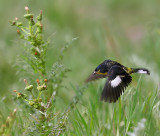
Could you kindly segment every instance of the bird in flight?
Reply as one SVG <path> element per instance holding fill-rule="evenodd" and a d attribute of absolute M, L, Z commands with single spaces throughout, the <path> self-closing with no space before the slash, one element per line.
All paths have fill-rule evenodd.
<path fill-rule="evenodd" d="M 110 60 L 106 60 L 100 64 L 88 78 L 86 81 L 87 82 L 89 82 L 100 78 L 104 78 L 108 77 L 108 78 L 103 89 L 101 96 L 101 100 L 103 101 L 112 102 L 116 102 L 122 93 L 131 82 L 132 80 L 131 74 L 134 73 L 146 74 L 150 75 L 150 73 L 148 69 L 142 68 L 130 68 L 126 67 L 119 63 L 115 61 Z"/>

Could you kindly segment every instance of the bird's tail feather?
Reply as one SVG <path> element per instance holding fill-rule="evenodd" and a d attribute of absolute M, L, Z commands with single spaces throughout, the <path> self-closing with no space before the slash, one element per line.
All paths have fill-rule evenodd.
<path fill-rule="evenodd" d="M 148 69 L 142 68 L 132 68 L 132 72 L 130 73 L 135 73 L 146 74 L 150 75 L 150 71 Z"/>

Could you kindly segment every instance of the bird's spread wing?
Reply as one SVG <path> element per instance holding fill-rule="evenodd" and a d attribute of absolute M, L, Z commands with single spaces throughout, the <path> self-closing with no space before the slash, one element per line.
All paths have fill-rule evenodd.
<path fill-rule="evenodd" d="M 108 76 L 104 74 L 105 75 L 101 74 L 97 74 L 94 72 L 88 77 L 89 78 L 85 81 L 88 82 L 101 78 L 106 78 Z"/>
<path fill-rule="evenodd" d="M 132 80 L 132 77 L 121 67 L 116 65 L 112 67 L 111 68 L 108 72 L 108 79 L 105 85 L 102 93 L 101 98 L 102 102 L 103 100 L 105 101 L 112 102 L 116 102 L 122 93 L 126 88 Z"/>

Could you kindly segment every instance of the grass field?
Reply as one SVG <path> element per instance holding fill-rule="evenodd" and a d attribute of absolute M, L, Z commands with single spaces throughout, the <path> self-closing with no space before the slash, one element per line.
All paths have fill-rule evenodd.
<path fill-rule="evenodd" d="M 13 110 L 17 109 L 16 117 L 14 122 L 4 136 L 7 135 L 28 135 L 49 135 L 48 133 L 44 134 L 36 132 L 32 133 L 32 130 L 26 122 L 30 116 L 31 108 L 23 106 L 22 102 L 17 102 L 13 90 L 18 90 L 23 92 L 24 85 L 23 81 L 25 74 L 19 73 L 19 68 L 15 67 L 18 55 L 22 55 L 25 51 L 22 45 L 24 40 L 19 40 L 16 34 L 16 29 L 9 24 L 9 20 L 12 20 L 16 17 L 23 21 L 24 8 L 27 4 L 34 15 L 38 15 L 42 8 L 43 16 L 44 36 L 46 40 L 49 36 L 50 44 L 48 47 L 46 63 L 46 69 L 49 70 L 57 59 L 61 51 L 66 42 L 70 42 L 73 38 L 77 38 L 71 44 L 69 48 L 65 53 L 63 62 L 65 66 L 71 70 L 63 81 L 63 87 L 59 89 L 56 98 L 56 103 L 53 108 L 55 114 L 64 112 L 77 95 L 78 98 L 77 103 L 73 109 L 69 112 L 67 116 L 63 133 L 60 135 L 68 136 L 72 135 L 81 136 L 150 136 L 156 136 L 160 135 L 160 95 L 159 88 L 160 84 L 159 80 L 160 70 L 160 19 L 160 1 L 154 0 L 136 0 L 132 1 L 122 0 L 118 1 L 114 0 L 91 0 L 93 1 L 85 0 L 78 1 L 72 0 L 56 0 L 52 1 L 48 0 L 43 1 L 37 0 L 32 1 L 30 0 L 26 1 L 18 0 L 10 1 L 0 0 L 0 14 L 1 18 L 0 25 L 0 126 L 3 126 Z M 94 69 L 98 65 L 106 59 L 109 59 L 118 61 L 126 66 L 133 67 L 140 67 L 149 68 L 151 76 L 135 74 L 132 76 L 133 81 L 126 90 L 121 98 L 115 103 L 106 103 L 100 101 L 100 96 L 106 79 L 102 79 L 89 84 L 86 86 L 84 82 Z M 28 80 L 35 81 L 38 76 L 29 77 Z M 23 69 L 22 63 L 19 67 Z M 1 132 L 2 127 L 0 127 Z"/>

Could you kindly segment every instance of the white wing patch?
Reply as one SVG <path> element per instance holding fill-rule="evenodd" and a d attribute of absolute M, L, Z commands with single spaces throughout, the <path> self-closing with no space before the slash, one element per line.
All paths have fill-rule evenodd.
<path fill-rule="evenodd" d="M 137 73 L 142 73 L 143 75 L 143 73 L 147 74 L 147 71 L 143 70 L 138 70 Z"/>
<path fill-rule="evenodd" d="M 114 88 L 118 86 L 122 81 L 120 77 L 121 76 L 117 76 L 114 80 L 111 81 L 111 86 Z"/>

